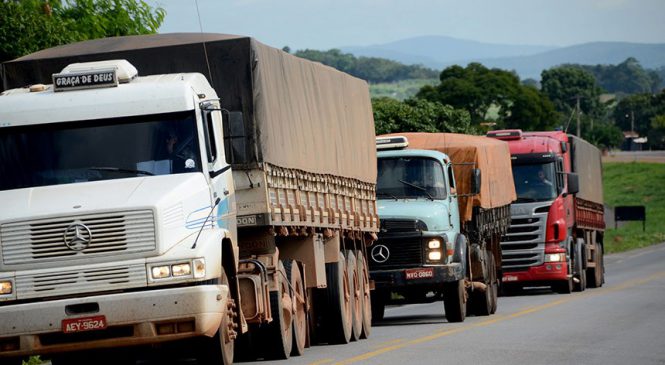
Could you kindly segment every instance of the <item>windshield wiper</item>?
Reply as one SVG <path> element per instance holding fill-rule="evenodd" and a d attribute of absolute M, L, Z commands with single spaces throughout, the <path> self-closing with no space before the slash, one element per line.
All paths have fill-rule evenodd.
<path fill-rule="evenodd" d="M 396 200 L 400 199 L 396 196 L 390 193 L 384 192 L 377 192 L 376 194 L 377 196 L 381 195 L 385 196 L 389 196 Z"/>
<path fill-rule="evenodd" d="M 145 175 L 154 176 L 154 173 L 142 170 L 128 169 L 113 167 L 89 167 L 88 170 L 101 171 L 107 171 L 125 173 L 132 173 L 138 175 Z"/>
<path fill-rule="evenodd" d="M 400 182 L 404 184 L 415 188 L 424 192 L 432 201 L 435 200 L 433 196 L 428 192 L 426 188 L 422 187 L 412 183 L 402 180 L 397 180 Z"/>

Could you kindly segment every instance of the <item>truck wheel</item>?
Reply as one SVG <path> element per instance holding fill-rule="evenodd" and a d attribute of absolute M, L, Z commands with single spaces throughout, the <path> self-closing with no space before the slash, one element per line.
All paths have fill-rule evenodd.
<path fill-rule="evenodd" d="M 602 246 L 596 242 L 596 248 L 594 251 L 594 259 L 595 267 L 587 269 L 586 273 L 587 279 L 587 284 L 589 288 L 597 288 L 602 286 L 603 280 L 602 254 Z"/>
<path fill-rule="evenodd" d="M 574 283 L 574 291 L 578 292 L 582 292 L 586 289 L 587 281 L 586 270 L 584 267 L 584 263 L 585 259 L 583 252 L 585 250 L 584 246 L 585 244 L 583 239 L 577 239 L 577 241 L 574 261 L 576 276 L 579 281 Z"/>
<path fill-rule="evenodd" d="M 490 283 L 489 288 L 491 296 L 491 307 L 490 314 L 494 314 L 497 311 L 498 303 L 499 283 L 496 270 L 496 264 L 493 253 L 489 253 L 489 260 L 490 266 L 489 264 L 490 276 Z"/>
<path fill-rule="evenodd" d="M 352 303 L 351 298 L 352 294 L 349 287 L 349 282 L 346 269 L 346 259 L 343 253 L 339 253 L 339 262 L 326 264 L 326 275 L 327 283 L 326 296 L 328 315 L 325 316 L 327 329 L 325 330 L 328 334 L 328 339 L 331 344 L 345 344 L 350 341 L 352 330 Z"/>
<path fill-rule="evenodd" d="M 466 316 L 466 291 L 463 278 L 455 282 L 450 282 L 444 283 L 443 292 L 444 308 L 446 317 L 449 322 L 463 322 Z"/>
<path fill-rule="evenodd" d="M 234 358 L 234 348 L 236 333 L 234 329 L 234 321 L 236 306 L 229 289 L 226 299 L 227 306 L 221 322 L 220 327 L 216 334 L 211 338 L 206 338 L 202 339 L 198 353 L 202 362 L 206 364 L 219 364 L 228 365 L 233 364 Z M 228 286 L 229 284 L 227 274 L 223 271 L 220 284 Z"/>
<path fill-rule="evenodd" d="M 485 278 L 484 283 L 486 286 L 486 290 L 482 292 L 480 291 L 473 291 L 468 303 L 472 313 L 481 316 L 487 316 L 491 314 L 494 300 L 495 302 L 492 285 L 495 275 L 492 275 L 493 265 L 492 266 L 493 258 L 492 253 L 484 252 L 485 258 L 484 262 L 486 267 L 484 271 L 485 273 Z"/>
<path fill-rule="evenodd" d="M 295 260 L 284 261 L 284 265 L 286 276 L 289 280 L 292 292 L 293 334 L 293 342 L 291 355 L 296 356 L 301 356 L 304 352 L 306 342 L 307 330 L 307 321 L 305 297 L 306 297 L 301 272 Z"/>
<path fill-rule="evenodd" d="M 347 264 L 346 269 L 351 297 L 352 313 L 352 332 L 351 341 L 356 341 L 360 339 L 362 328 L 362 309 L 360 295 L 360 289 L 357 266 L 357 260 L 355 254 L 351 251 L 347 251 Z"/>
<path fill-rule="evenodd" d="M 358 271 L 358 282 L 360 294 L 360 308 L 362 312 L 362 331 L 360 335 L 360 339 L 368 338 L 372 330 L 372 303 L 370 302 L 369 291 L 369 272 L 367 269 L 367 263 L 365 260 L 365 255 L 363 255 L 362 251 L 358 251 L 358 264 L 356 267 Z"/>
<path fill-rule="evenodd" d="M 289 287 L 285 279 L 286 275 L 284 265 L 280 260 L 276 277 L 278 291 L 270 291 L 270 301 L 271 313 L 273 320 L 262 328 L 263 343 L 266 347 L 265 355 L 267 359 L 285 359 L 289 358 L 291 353 L 293 336 L 292 332 L 293 328 L 292 309 L 292 302 Z"/>

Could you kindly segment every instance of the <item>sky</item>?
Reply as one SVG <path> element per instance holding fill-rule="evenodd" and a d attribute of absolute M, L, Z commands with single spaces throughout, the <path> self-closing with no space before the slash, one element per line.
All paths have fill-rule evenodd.
<path fill-rule="evenodd" d="M 309 48 L 323 50 L 348 46 L 366 46 L 426 35 L 437 35 L 497 44 L 563 46 L 598 41 L 623 41 L 645 43 L 665 43 L 665 0 L 299 0 L 197 0 L 204 32 L 237 34 L 251 36 L 266 44 L 276 47 L 288 46 L 293 50 Z M 163 7 L 168 13 L 159 33 L 200 32 L 196 0 L 146 0 L 150 5 Z"/>

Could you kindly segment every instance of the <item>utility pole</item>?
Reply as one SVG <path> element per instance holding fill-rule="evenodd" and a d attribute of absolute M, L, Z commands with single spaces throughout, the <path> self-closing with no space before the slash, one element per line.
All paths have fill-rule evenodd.
<path fill-rule="evenodd" d="M 581 133 L 580 114 L 580 95 L 577 95 L 576 98 L 576 110 L 577 130 L 577 137 L 581 138 Z"/>
<path fill-rule="evenodd" d="M 631 131 L 634 135 L 634 112 L 635 111 L 631 110 Z"/>

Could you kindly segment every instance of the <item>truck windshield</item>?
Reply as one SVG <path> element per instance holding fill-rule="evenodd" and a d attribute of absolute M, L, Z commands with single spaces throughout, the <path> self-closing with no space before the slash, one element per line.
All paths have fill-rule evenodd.
<path fill-rule="evenodd" d="M 163 175 L 201 171 L 201 162 L 194 111 L 164 114 L 126 117 L 88 121 L 80 121 L 0 128 L 0 190 L 4 190 L 151 175 Z"/>
<path fill-rule="evenodd" d="M 530 202 L 547 201 L 555 199 L 557 194 L 554 162 L 540 164 L 527 164 L 513 165 L 513 174 L 517 198 L 517 202 Z"/>
<path fill-rule="evenodd" d="M 401 158 L 378 158 L 378 165 L 377 194 L 377 199 L 414 198 L 422 197 L 430 199 L 445 199 L 447 196 L 445 181 L 442 164 L 436 160 L 428 158 L 412 157 L 403 157 Z"/>

